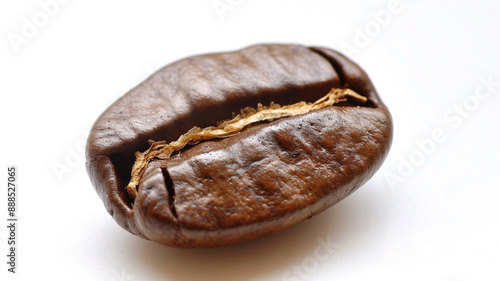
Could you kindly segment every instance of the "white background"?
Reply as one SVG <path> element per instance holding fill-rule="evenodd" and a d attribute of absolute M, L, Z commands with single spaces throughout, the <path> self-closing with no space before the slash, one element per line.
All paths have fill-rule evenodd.
<path fill-rule="evenodd" d="M 427 280 L 435 281 L 500 280 L 500 154 L 499 150 L 500 62 L 499 1 L 417 1 L 403 0 L 387 13 L 391 0 L 357 1 L 73 1 L 51 7 L 47 13 L 42 6 L 50 0 L 35 1 L 3 1 L 0 7 L 1 166 L 3 186 L 0 203 L 2 221 L 6 216 L 6 168 L 10 163 L 18 165 L 18 275 L 7 274 L 7 228 L 1 222 L 1 280 L 34 280 L 39 278 L 57 280 Z M 395 125 L 393 146 L 385 163 L 374 177 L 350 197 L 314 218 L 275 235 L 254 241 L 221 248 L 185 250 L 169 248 L 138 238 L 121 229 L 106 212 L 86 174 L 82 152 L 88 130 L 100 113 L 114 101 L 163 65 L 194 54 L 232 50 L 262 42 L 285 42 L 325 46 L 341 50 L 362 66 L 369 74 L 379 93 L 392 112 Z M 487 91 L 481 79 L 497 81 Z M 430 144 L 431 138 L 440 132 L 442 137 Z M 326 250 L 319 241 L 331 244 Z M 36 24 L 34 30 L 26 26 Z"/>

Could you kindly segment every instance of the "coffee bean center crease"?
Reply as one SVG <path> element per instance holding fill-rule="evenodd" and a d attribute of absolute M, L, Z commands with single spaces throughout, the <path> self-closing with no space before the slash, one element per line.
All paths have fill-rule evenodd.
<path fill-rule="evenodd" d="M 174 151 L 182 150 L 186 145 L 193 145 L 203 141 L 218 138 L 225 138 L 233 136 L 239 133 L 246 127 L 254 123 L 265 121 L 271 121 L 282 118 L 300 115 L 345 101 L 349 97 L 360 103 L 365 103 L 367 98 L 348 88 L 343 89 L 333 88 L 328 94 L 313 103 L 309 103 L 302 101 L 294 104 L 281 106 L 272 102 L 269 106 L 264 106 L 259 103 L 256 109 L 249 107 L 242 109 L 239 114 L 232 119 L 220 122 L 217 126 L 212 126 L 204 128 L 194 127 L 185 134 L 181 135 L 177 140 L 169 143 L 165 141 L 149 141 L 150 148 L 143 152 L 135 152 L 136 159 L 131 171 L 131 179 L 127 186 L 127 192 L 134 201 L 137 195 L 137 187 L 145 170 L 146 170 L 148 163 L 154 159 L 168 159 Z"/>

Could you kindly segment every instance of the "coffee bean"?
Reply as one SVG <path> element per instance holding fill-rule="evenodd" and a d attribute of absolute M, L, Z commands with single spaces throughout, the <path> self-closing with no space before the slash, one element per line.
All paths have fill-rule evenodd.
<path fill-rule="evenodd" d="M 96 121 L 89 136 L 87 146 L 87 169 L 93 184 L 108 210 L 120 226 L 137 235 L 166 245 L 183 248 L 220 246 L 249 240 L 280 231 L 321 212 L 350 194 L 370 178 L 381 165 L 390 147 L 392 136 L 391 116 L 379 97 L 365 72 L 357 65 L 339 53 L 325 48 L 294 45 L 256 45 L 238 51 L 194 56 L 173 63 L 160 70 L 111 105 Z"/>

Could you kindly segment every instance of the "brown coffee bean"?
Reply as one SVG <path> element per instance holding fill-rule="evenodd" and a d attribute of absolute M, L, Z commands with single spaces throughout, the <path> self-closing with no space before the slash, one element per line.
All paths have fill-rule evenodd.
<path fill-rule="evenodd" d="M 163 68 L 111 105 L 94 124 L 87 143 L 87 168 L 93 184 L 109 212 L 122 227 L 137 235 L 166 245 L 185 248 L 218 246 L 250 240 L 279 231 L 317 214 L 349 195 L 372 176 L 382 163 L 389 149 L 392 137 L 392 123 L 390 115 L 364 71 L 346 57 L 330 49 L 292 45 L 256 45 L 235 52 L 201 55 L 180 60 Z"/>

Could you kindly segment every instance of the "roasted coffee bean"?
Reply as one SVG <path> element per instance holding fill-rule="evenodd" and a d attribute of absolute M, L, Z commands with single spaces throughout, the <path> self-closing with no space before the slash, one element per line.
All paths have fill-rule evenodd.
<path fill-rule="evenodd" d="M 95 122 L 87 142 L 87 169 L 93 184 L 109 212 L 120 226 L 134 234 L 166 245 L 185 248 L 220 246 L 249 240 L 280 231 L 321 212 L 350 194 L 370 178 L 380 166 L 389 150 L 392 138 L 392 122 L 388 109 L 382 102 L 365 72 L 346 57 L 330 49 L 295 45 L 256 45 L 238 51 L 195 56 L 175 62 L 163 68 L 111 105 Z"/>

